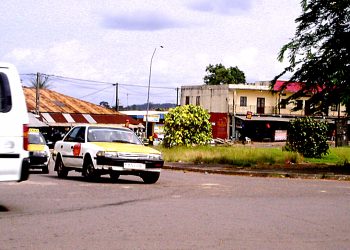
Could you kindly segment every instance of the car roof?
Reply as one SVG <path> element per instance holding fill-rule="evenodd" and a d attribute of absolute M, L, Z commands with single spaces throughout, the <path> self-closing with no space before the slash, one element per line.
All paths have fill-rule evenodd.
<path fill-rule="evenodd" d="M 119 124 L 119 126 L 111 124 L 88 124 L 86 125 L 79 125 L 74 127 L 78 127 L 95 128 L 114 128 L 123 130 L 128 131 L 133 131 L 131 130 L 130 129 L 126 127 L 121 127 Z"/>

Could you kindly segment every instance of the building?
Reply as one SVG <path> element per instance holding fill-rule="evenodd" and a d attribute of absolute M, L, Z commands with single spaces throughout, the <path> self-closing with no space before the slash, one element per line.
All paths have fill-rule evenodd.
<path fill-rule="evenodd" d="M 286 99 L 299 90 L 298 83 L 292 84 L 282 93 L 275 93 L 270 90 L 270 82 L 260 82 L 240 84 L 182 86 L 180 104 L 183 105 L 189 104 L 198 105 L 207 110 L 211 116 L 213 138 L 220 138 L 225 139 L 229 138 L 238 139 L 250 138 L 256 141 L 277 141 L 286 139 L 287 128 L 290 120 L 297 117 L 302 117 L 308 114 L 308 101 L 309 97 L 304 97 L 287 104 Z M 334 118 L 345 117 L 345 108 L 333 106 L 329 108 L 329 112 L 327 117 L 322 116 L 316 117 L 320 119 L 326 119 L 330 122 L 334 122 Z M 284 81 L 277 81 L 274 90 L 278 90 Z"/>
<path fill-rule="evenodd" d="M 137 121 L 137 122 L 145 124 L 146 122 L 146 117 L 148 112 L 148 126 L 147 130 L 148 130 L 146 134 L 149 136 L 157 136 L 157 138 L 162 139 L 164 138 L 164 125 L 165 115 L 169 112 L 167 111 L 157 111 L 153 110 L 145 111 L 139 111 L 132 110 L 128 111 L 120 111 L 120 113 L 127 115 L 131 117 Z"/>
<path fill-rule="evenodd" d="M 132 129 L 140 129 L 144 127 L 136 120 L 129 116 L 107 108 L 84 101 L 47 89 L 39 89 L 39 93 L 38 96 L 35 88 L 23 87 L 26 100 L 30 121 L 29 126 L 35 127 L 39 127 L 46 139 L 53 142 L 58 140 L 69 129 L 73 126 L 81 124 L 103 124 L 117 126 L 128 126 Z"/>

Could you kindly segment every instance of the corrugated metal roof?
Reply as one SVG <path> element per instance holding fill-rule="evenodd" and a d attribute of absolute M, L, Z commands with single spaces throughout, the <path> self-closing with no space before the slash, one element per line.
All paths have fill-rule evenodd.
<path fill-rule="evenodd" d="M 131 125 L 139 125 L 139 122 L 127 115 L 123 114 L 111 109 L 106 108 L 84 101 L 47 89 L 40 89 L 40 104 L 39 111 L 41 118 L 41 120 L 52 126 L 70 126 L 78 124 L 84 124 L 88 123 L 92 124 L 96 123 L 101 124 L 125 124 L 127 119 Z M 34 112 L 35 110 L 36 89 L 34 88 L 25 87 L 23 88 L 26 100 L 28 112 Z"/>
<path fill-rule="evenodd" d="M 119 114 L 117 111 L 110 109 L 81 100 L 47 89 L 40 89 L 40 107 L 39 112 L 54 113 L 65 113 L 72 114 L 76 113 L 85 114 Z M 31 112 L 35 111 L 36 105 L 36 89 L 34 88 L 25 87 L 23 88 L 26 99 L 28 111 Z"/>

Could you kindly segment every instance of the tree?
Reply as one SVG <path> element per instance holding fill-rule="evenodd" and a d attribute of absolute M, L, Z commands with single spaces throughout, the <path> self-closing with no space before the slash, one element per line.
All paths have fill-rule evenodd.
<path fill-rule="evenodd" d="M 245 83 L 245 73 L 236 67 L 232 67 L 226 68 L 222 64 L 218 64 L 214 65 L 208 64 L 210 65 L 206 67 L 206 72 L 208 72 L 208 74 L 204 77 L 204 81 L 206 85 L 211 85 L 232 84 Z"/>
<path fill-rule="evenodd" d="M 286 149 L 292 151 L 298 152 L 307 157 L 314 157 L 319 158 L 323 155 L 328 153 L 329 146 L 327 143 L 327 131 L 328 127 L 327 123 L 316 120 L 310 117 L 305 117 L 303 118 L 298 118 L 291 121 L 288 129 L 288 133 L 286 145 Z"/>
<path fill-rule="evenodd" d="M 301 86 L 300 90 L 289 98 L 287 101 L 312 94 L 309 100 L 311 113 L 321 112 L 327 114 L 329 105 L 342 104 L 346 106 L 347 114 L 350 110 L 350 23 L 350 0 L 327 1 L 321 0 L 301 0 L 302 14 L 295 20 L 298 24 L 294 38 L 288 43 L 281 48 L 278 58 L 280 61 L 284 61 L 284 57 L 288 52 L 289 63 L 290 65 L 272 81 L 272 89 L 275 84 L 277 79 L 289 72 L 293 75 L 279 90 L 281 93 L 291 82 L 299 82 Z"/>
<path fill-rule="evenodd" d="M 164 129 L 164 143 L 165 147 L 180 146 L 182 145 L 189 146 L 193 145 L 204 144 L 211 140 L 211 124 L 209 121 L 210 116 L 207 111 L 199 106 L 189 105 L 179 106 L 169 111 L 165 118 Z"/>
<path fill-rule="evenodd" d="M 50 79 L 48 75 L 37 73 L 35 77 L 34 77 L 30 80 L 31 84 L 31 87 L 42 89 L 49 89 L 51 87 L 50 84 Z"/>

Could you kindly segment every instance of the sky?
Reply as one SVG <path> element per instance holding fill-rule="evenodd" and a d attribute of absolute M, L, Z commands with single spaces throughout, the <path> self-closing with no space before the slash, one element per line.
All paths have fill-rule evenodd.
<path fill-rule="evenodd" d="M 36 73 L 50 75 L 50 89 L 74 97 L 97 104 L 104 101 L 114 106 L 116 102 L 116 88 L 114 84 L 118 82 L 118 96 L 120 106 L 147 103 L 148 86 L 150 82 L 149 102 L 154 103 L 176 103 L 177 89 L 185 85 L 199 85 L 204 84 L 203 78 L 206 74 L 205 68 L 210 64 L 222 64 L 226 67 L 237 67 L 245 73 L 247 82 L 268 81 L 281 72 L 288 62 L 278 62 L 277 57 L 280 50 L 294 35 L 296 27 L 295 19 L 301 14 L 300 1 L 282 0 L 129 0 L 2 0 L 0 4 L 1 9 L 0 22 L 0 61 L 13 63 L 17 67 L 24 85 L 28 85 Z"/>

